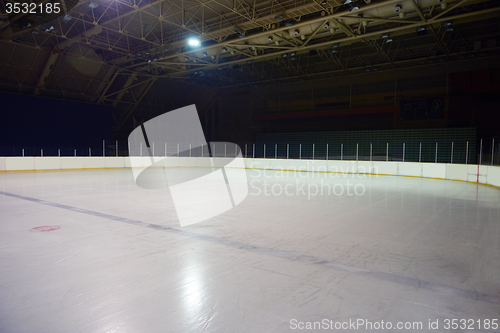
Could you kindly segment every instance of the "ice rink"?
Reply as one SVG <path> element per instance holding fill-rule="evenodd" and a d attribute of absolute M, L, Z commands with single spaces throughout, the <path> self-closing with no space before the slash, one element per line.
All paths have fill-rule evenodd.
<path fill-rule="evenodd" d="M 201 223 L 181 228 L 168 190 L 146 190 L 136 186 L 130 170 L 115 170 L 0 173 L 0 333 L 34 332 L 292 332 L 311 327 L 311 331 L 376 331 L 368 325 L 387 325 L 377 332 L 500 332 L 487 324 L 500 316 L 500 192 L 497 188 L 454 181 L 384 176 L 340 175 L 248 170 L 249 195 L 240 205 L 224 214 Z M 447 319 L 467 320 L 465 329 L 446 329 Z M 437 329 L 429 329 L 429 321 L 438 324 Z"/>

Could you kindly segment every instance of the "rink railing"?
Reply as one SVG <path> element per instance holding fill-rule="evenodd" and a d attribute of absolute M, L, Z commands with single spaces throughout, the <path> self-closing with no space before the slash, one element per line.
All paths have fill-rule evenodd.
<path fill-rule="evenodd" d="M 417 141 L 392 143 L 357 143 L 353 142 L 345 143 L 277 142 L 238 143 L 238 149 L 245 158 L 291 159 L 336 160 L 416 162 L 429 163 L 472 164 L 489 165 L 500 165 L 500 137 L 481 138 L 476 142 L 455 140 L 428 142 L 421 142 Z M 124 157 L 131 155 L 146 155 L 147 148 L 151 150 L 154 156 L 165 156 L 194 157 L 203 155 L 203 150 L 200 146 L 192 149 L 189 144 L 183 144 L 167 142 L 159 143 L 152 142 L 150 147 L 139 145 L 135 147 L 125 141 L 113 141 L 103 140 L 101 145 L 95 147 L 77 148 L 31 147 L 0 147 L 0 155 L 11 157 Z M 234 145 L 225 146 L 218 144 L 217 149 L 212 148 L 210 154 L 215 157 L 228 157 L 235 156 L 236 152 Z M 208 151 L 204 151 L 207 157 Z"/>
<path fill-rule="evenodd" d="M 354 174 L 363 174 L 430 178 L 462 181 L 500 187 L 500 167 L 496 166 L 465 164 L 435 163 L 391 161 L 355 161 L 298 159 L 278 159 L 244 158 L 246 168 L 250 169 L 307 172 Z M 147 167 L 151 165 L 151 157 L 4 157 L 0 157 L 0 172 L 31 171 L 46 171 L 108 169 L 131 168 L 131 159 L 134 159 L 134 167 Z M 197 167 L 206 166 L 206 157 L 180 157 L 170 156 L 163 159 L 163 166 L 170 167 Z M 219 168 L 226 167 L 235 157 L 214 157 L 213 166 Z"/>

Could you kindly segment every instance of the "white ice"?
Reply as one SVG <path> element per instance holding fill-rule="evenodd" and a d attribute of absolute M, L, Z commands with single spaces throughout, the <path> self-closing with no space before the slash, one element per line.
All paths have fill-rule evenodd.
<path fill-rule="evenodd" d="M 500 319 L 500 191 L 492 187 L 452 181 L 384 176 L 363 177 L 305 173 L 248 171 L 249 195 L 241 204 L 221 215 L 181 229 L 168 189 L 149 190 L 136 187 L 130 170 L 0 173 L 0 333 L 35 332 L 295 332 L 300 327 L 317 322 L 333 324 L 361 320 L 377 323 L 422 322 L 422 329 L 379 329 L 378 332 L 445 332 L 446 319 L 465 319 L 477 331 L 500 331 L 483 327 L 487 320 Z M 58 230 L 43 232 L 30 230 L 40 226 L 60 226 Z M 375 331 L 364 326 L 354 328 L 350 326 L 340 332 Z M 438 330 L 428 329 L 429 321 L 439 323 Z M 473 332 L 468 328 L 454 331 Z"/>

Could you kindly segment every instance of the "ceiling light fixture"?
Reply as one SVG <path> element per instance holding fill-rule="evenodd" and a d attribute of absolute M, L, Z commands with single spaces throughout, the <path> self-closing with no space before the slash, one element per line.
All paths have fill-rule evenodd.
<path fill-rule="evenodd" d="M 443 27 L 445 32 L 450 32 L 454 30 L 453 26 L 452 25 L 452 21 L 447 21 L 442 24 L 442 28 Z"/>
<path fill-rule="evenodd" d="M 99 5 L 99 4 L 93 2 L 89 2 L 88 7 L 92 8 L 93 9 L 97 8 Z"/>
<path fill-rule="evenodd" d="M 200 46 L 200 42 L 199 40 L 194 38 L 190 38 L 189 40 L 188 38 L 188 45 L 191 46 L 196 47 Z"/>
<path fill-rule="evenodd" d="M 427 34 L 427 31 L 425 26 L 419 26 L 421 27 L 417 27 L 416 30 L 417 36 L 422 36 Z"/>

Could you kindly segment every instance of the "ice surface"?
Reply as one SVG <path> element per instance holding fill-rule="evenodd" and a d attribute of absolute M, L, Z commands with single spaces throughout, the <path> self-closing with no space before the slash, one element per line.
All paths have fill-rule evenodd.
<path fill-rule="evenodd" d="M 0 173 L 0 332 L 293 332 L 294 324 L 328 320 L 339 322 L 362 319 L 374 322 L 423 322 L 423 330 L 405 330 L 429 332 L 428 321 L 439 320 L 439 331 L 444 332 L 445 319 L 500 319 L 500 190 L 463 182 L 397 177 L 363 177 L 305 173 L 248 171 L 249 195 L 241 204 L 223 214 L 201 223 L 180 228 L 169 189 L 146 190 L 136 186 L 130 170 Z M 52 231 L 30 231 L 38 226 L 60 226 Z M 346 332 L 369 331 L 365 327 L 341 329 Z M 393 328 L 377 332 L 404 332 Z M 193 205 L 193 214 L 203 207 Z M 481 328 L 475 331 L 500 331 Z"/>

